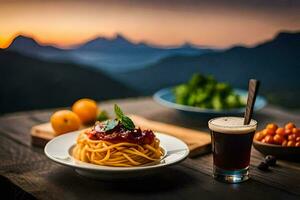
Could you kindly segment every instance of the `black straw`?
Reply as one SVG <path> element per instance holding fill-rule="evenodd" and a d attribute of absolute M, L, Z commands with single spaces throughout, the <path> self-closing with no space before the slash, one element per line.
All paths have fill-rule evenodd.
<path fill-rule="evenodd" d="M 248 125 L 250 122 L 252 118 L 253 111 L 256 98 L 258 91 L 259 85 L 259 81 L 254 79 L 250 79 L 249 82 L 248 96 L 246 108 L 244 116 L 244 125 Z"/>

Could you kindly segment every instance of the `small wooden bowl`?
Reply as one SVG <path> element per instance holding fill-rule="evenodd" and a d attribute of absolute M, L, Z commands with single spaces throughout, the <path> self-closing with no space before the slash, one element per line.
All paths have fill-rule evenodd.
<path fill-rule="evenodd" d="M 260 152 L 265 155 L 272 155 L 277 157 L 277 158 L 294 161 L 300 161 L 300 147 L 283 147 L 279 145 L 263 143 L 259 141 L 253 140 L 253 144 L 254 148 Z"/>

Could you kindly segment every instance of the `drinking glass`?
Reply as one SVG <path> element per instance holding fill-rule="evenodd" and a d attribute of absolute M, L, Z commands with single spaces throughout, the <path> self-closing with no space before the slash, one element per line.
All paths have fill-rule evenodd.
<path fill-rule="evenodd" d="M 248 125 L 243 124 L 245 118 L 239 117 L 220 117 L 212 119 L 208 122 L 209 129 L 211 130 L 212 147 L 213 157 L 213 177 L 218 180 L 225 182 L 232 183 L 237 183 L 245 181 L 249 179 L 249 168 L 251 149 L 254 134 L 257 126 L 257 122 L 252 119 Z"/>

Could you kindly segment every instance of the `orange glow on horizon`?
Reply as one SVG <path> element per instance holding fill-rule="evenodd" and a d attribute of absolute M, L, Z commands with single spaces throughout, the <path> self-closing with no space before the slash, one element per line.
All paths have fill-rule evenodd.
<path fill-rule="evenodd" d="M 30 2 L 10 2 L 1 3 L 0 12 L 0 48 L 6 48 L 11 42 L 15 36 L 21 33 L 26 36 L 30 36 L 42 44 L 52 44 L 61 47 L 66 48 L 72 45 L 78 44 L 96 37 L 96 36 L 113 37 L 116 33 L 120 33 L 129 40 L 135 42 L 145 41 L 152 44 L 165 46 L 178 45 L 187 42 L 202 46 L 227 47 L 238 44 L 247 45 L 253 45 L 257 43 L 273 37 L 278 31 L 285 30 L 299 30 L 300 22 L 297 14 L 291 14 L 291 16 L 283 17 L 284 13 L 269 13 L 257 10 L 239 9 L 212 7 L 183 8 L 163 9 L 159 7 L 152 7 L 146 6 L 142 7 L 124 4 L 103 2 L 82 2 L 58 1 Z"/>

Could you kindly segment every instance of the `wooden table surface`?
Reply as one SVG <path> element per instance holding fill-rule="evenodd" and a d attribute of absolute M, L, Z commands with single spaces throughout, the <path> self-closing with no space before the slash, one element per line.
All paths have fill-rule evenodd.
<path fill-rule="evenodd" d="M 35 197 L 39 199 L 149 199 L 218 199 L 222 198 L 241 199 L 300 199 L 300 163 L 287 162 L 279 160 L 277 167 L 272 168 L 270 172 L 261 172 L 256 167 L 263 157 L 260 153 L 253 149 L 252 153 L 250 170 L 251 176 L 250 180 L 241 184 L 227 184 L 216 181 L 212 178 L 212 155 L 210 154 L 191 159 L 189 158 L 177 165 L 166 168 L 155 175 L 141 179 L 128 180 L 116 182 L 107 182 L 81 177 L 70 168 L 57 164 L 46 158 L 42 148 L 30 146 L 30 128 L 34 125 L 48 121 L 53 110 L 42 110 L 9 114 L 0 117 L 0 191 L 6 192 L 12 198 L 31 198 Z M 134 113 L 152 119 L 192 128 L 207 130 L 207 121 L 180 115 L 176 112 L 158 105 L 150 98 L 139 98 L 135 99 L 129 99 L 101 102 L 99 106 L 112 112 L 113 103 L 118 103 L 126 113 Z M 300 125 L 300 116 L 286 112 L 275 107 L 269 106 L 254 116 L 262 127 L 267 122 L 283 123 L 291 120 Z"/>

